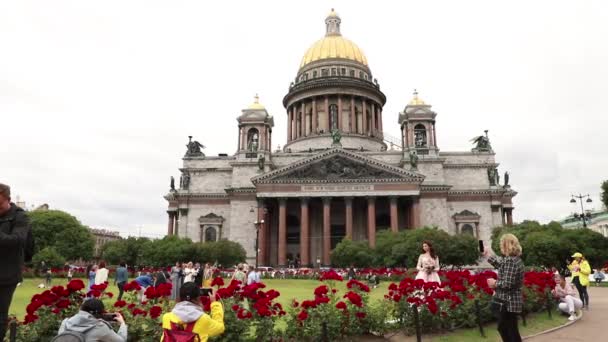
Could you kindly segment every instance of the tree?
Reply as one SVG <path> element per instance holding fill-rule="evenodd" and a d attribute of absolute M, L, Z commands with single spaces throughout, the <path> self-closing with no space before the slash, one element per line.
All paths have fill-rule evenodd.
<path fill-rule="evenodd" d="M 75 260 L 81 258 L 85 260 L 91 259 L 93 255 L 94 243 L 94 239 L 89 230 L 85 227 L 73 216 L 65 212 L 56 210 L 51 210 L 47 211 L 33 211 L 28 213 L 31 222 L 32 230 L 35 242 L 35 251 L 37 252 L 49 247 L 53 247 L 63 257 L 69 260 Z"/>
<path fill-rule="evenodd" d="M 599 266 L 608 260 L 608 239 L 600 234 L 589 229 L 563 229 L 557 221 L 544 225 L 532 221 L 526 221 L 512 227 L 499 227 L 494 230 L 492 236 L 492 245 L 495 253 L 500 254 L 499 241 L 501 236 L 506 233 L 511 233 L 518 237 L 522 248 L 522 258 L 525 266 L 541 266 L 562 268 L 573 253 L 578 252 L 583 254 L 592 266 Z"/>
<path fill-rule="evenodd" d="M 601 186 L 602 191 L 601 196 L 601 200 L 603 204 L 605 209 L 608 210 L 608 180 L 604 180 Z"/>
<path fill-rule="evenodd" d="M 219 264 L 227 267 L 235 265 L 246 260 L 246 252 L 242 245 L 236 242 L 227 240 L 221 240 L 214 242 L 202 243 L 203 252 L 201 257 L 210 257 L 211 260 L 207 262 L 216 262 Z M 210 252 L 205 253 L 203 248 L 208 248 Z M 196 258 L 192 260 L 202 260 L 200 259 Z"/>
<path fill-rule="evenodd" d="M 146 245 L 151 241 L 147 238 L 142 238 L 128 237 L 128 238 L 119 240 L 111 241 L 105 244 L 102 249 L 102 256 L 108 263 L 116 265 L 123 261 L 128 265 L 138 265 L 142 264 L 142 255 Z"/>
<path fill-rule="evenodd" d="M 157 240 L 153 240 L 143 245 L 142 250 L 141 259 L 138 264 L 146 266 L 164 267 L 172 265 L 177 261 L 184 262 L 190 261 L 190 254 L 192 242 L 189 238 L 180 238 L 176 236 L 167 236 L 162 239 Z"/>
<path fill-rule="evenodd" d="M 353 242 L 351 239 L 345 238 L 338 244 L 331 254 L 331 259 L 332 265 L 339 267 L 348 267 L 352 266 L 359 267 L 370 267 L 374 259 L 372 250 L 368 245 L 368 241 L 359 241 Z"/>
<path fill-rule="evenodd" d="M 36 253 L 32 259 L 32 263 L 38 267 L 44 260 L 46 267 L 59 268 L 64 266 L 66 261 L 56 250 L 54 247 L 46 247 L 37 253 Z"/>

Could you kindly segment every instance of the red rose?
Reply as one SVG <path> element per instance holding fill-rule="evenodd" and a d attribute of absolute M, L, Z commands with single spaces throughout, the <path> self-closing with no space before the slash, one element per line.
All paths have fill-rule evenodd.
<path fill-rule="evenodd" d="M 81 290 L 85 288 L 85 286 L 84 282 L 80 279 L 74 279 L 70 281 L 67 286 L 67 289 L 72 292 L 76 292 Z"/>
<path fill-rule="evenodd" d="M 304 300 L 301 305 L 303 309 L 314 308 L 318 305 L 317 304 L 316 301 L 312 300 Z"/>
<path fill-rule="evenodd" d="M 358 287 L 361 291 L 366 292 L 370 292 L 370 287 L 365 284 L 361 282 L 354 279 L 351 279 L 347 284 L 347 288 L 350 289 L 354 286 Z"/>
<path fill-rule="evenodd" d="M 27 324 L 35 322 L 35 321 L 40 317 L 34 314 L 29 314 L 29 313 L 25 316 L 24 320 L 24 324 Z"/>
<path fill-rule="evenodd" d="M 109 298 L 113 298 L 113 293 L 109 292 L 106 292 L 105 295 Z"/>
<path fill-rule="evenodd" d="M 118 300 L 120 301 L 115 302 L 114 307 L 119 308 L 125 307 L 127 305 L 126 301 L 122 300 Z"/>
<path fill-rule="evenodd" d="M 54 308 L 50 311 L 55 314 L 59 314 L 61 311 L 62 310 L 58 308 Z"/>
<path fill-rule="evenodd" d="M 232 306 L 232 310 L 236 312 L 240 307 L 239 305 L 235 304 Z"/>
<path fill-rule="evenodd" d="M 366 313 L 364 312 L 356 312 L 356 314 L 355 314 L 357 318 L 362 319 L 366 317 Z"/>
<path fill-rule="evenodd" d="M 272 300 L 280 296 L 280 293 L 277 291 L 273 289 L 270 290 L 266 292 L 266 296 L 271 300 Z"/>
<path fill-rule="evenodd" d="M 150 317 L 155 319 L 159 317 L 162 312 L 162 308 L 158 306 L 154 306 L 149 309 Z"/>
<path fill-rule="evenodd" d="M 146 316 L 147 314 L 147 312 L 141 309 L 137 308 L 133 309 L 132 312 L 133 316 L 137 316 L 139 315 Z"/>
<path fill-rule="evenodd" d="M 323 296 L 325 297 L 317 297 L 315 298 L 315 302 L 317 305 L 321 304 L 325 304 L 330 302 L 330 299 L 331 298 Z"/>
<path fill-rule="evenodd" d="M 70 303 L 71 302 L 67 299 L 61 299 L 63 300 L 59 300 L 56 304 L 56 307 L 60 309 L 63 309 L 69 307 Z"/>
<path fill-rule="evenodd" d="M 318 286 L 314 291 L 314 294 L 317 296 L 322 296 L 327 294 L 329 290 L 329 288 L 325 285 L 320 285 L 322 286 Z"/>
<path fill-rule="evenodd" d="M 333 270 L 328 270 L 330 271 L 322 272 L 321 275 L 319 279 L 320 281 L 331 280 L 343 281 L 343 278 L 337 273 Z"/>
<path fill-rule="evenodd" d="M 212 281 L 211 286 L 216 286 L 221 287 L 219 286 L 224 286 L 224 282 L 222 278 L 221 277 L 217 277 Z"/>
<path fill-rule="evenodd" d="M 395 302 L 399 302 L 401 300 L 402 296 L 399 294 L 395 294 L 392 298 Z"/>
<path fill-rule="evenodd" d="M 130 310 L 134 308 L 135 308 L 136 305 L 133 303 L 129 304 L 128 304 L 127 308 Z"/>
<path fill-rule="evenodd" d="M 350 291 L 346 293 L 343 298 L 347 298 L 353 305 L 360 307 L 362 307 L 362 299 L 360 295 L 355 292 L 351 291 Z"/>
<path fill-rule="evenodd" d="M 347 308 L 346 303 L 342 301 L 341 301 L 337 303 L 336 306 L 337 309 L 343 310 Z"/>
<path fill-rule="evenodd" d="M 157 292 L 156 294 L 156 289 L 152 286 L 151 286 L 147 288 L 146 289 L 144 293 L 144 294 L 147 299 L 154 299 L 158 297 Z"/>
<path fill-rule="evenodd" d="M 297 318 L 299 321 L 303 321 L 307 319 L 308 318 L 308 314 L 306 310 L 302 310 L 297 316 Z"/>
<path fill-rule="evenodd" d="M 297 302 L 295 299 L 292 301 L 292 306 L 295 308 L 299 306 L 298 300 Z"/>
<path fill-rule="evenodd" d="M 159 285 L 156 287 L 156 292 L 157 296 L 162 297 L 168 297 L 171 295 L 172 285 L 173 284 L 168 283 L 164 283 Z"/>

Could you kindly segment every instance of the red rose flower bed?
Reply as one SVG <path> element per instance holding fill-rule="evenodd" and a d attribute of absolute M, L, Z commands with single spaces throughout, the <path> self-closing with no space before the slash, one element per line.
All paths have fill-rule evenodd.
<path fill-rule="evenodd" d="M 234 279 L 225 285 L 225 279 L 217 278 L 212 281 L 216 296 L 223 304 L 226 329 L 219 341 L 261 340 L 268 341 L 284 339 L 319 339 L 324 331 L 331 340 L 360 335 L 372 332 L 384 332 L 395 329 L 413 329 L 413 308 L 417 307 L 423 332 L 474 326 L 476 322 L 471 318 L 474 312 L 474 304 L 477 300 L 482 310 L 482 322 L 492 321 L 487 305 L 494 291 L 487 286 L 487 278 L 496 278 L 496 273 L 489 271 L 473 274 L 468 271 L 440 271 L 441 283 L 427 283 L 407 277 L 390 284 L 383 300 L 370 302 L 370 287 L 361 281 L 351 280 L 346 283 L 346 291 L 341 293 L 336 285 L 344 280 L 340 273 L 330 270 L 319 275 L 319 285 L 311 292 L 310 297 L 294 301 L 286 308 L 276 301 L 282 294 L 262 283 L 244 285 Z M 96 297 L 106 301 L 106 310 L 121 312 L 128 324 L 130 340 L 160 340 L 162 314 L 170 311 L 174 303 L 170 301 L 171 283 L 145 289 L 146 302 L 139 302 L 137 296 L 141 288 L 135 281 L 125 284 L 125 296 L 119 301 L 112 301 L 113 294 L 107 291 L 107 284 L 95 285 L 86 294 L 84 281 L 75 279 L 65 286 L 57 286 L 33 296 L 26 308 L 27 313 L 18 332 L 18 340 L 51 339 L 56 333 L 62 320 L 75 314 L 86 297 Z M 528 312 L 542 310 L 550 298 L 547 294 L 555 285 L 553 274 L 546 272 L 526 272 L 524 279 L 524 305 Z M 207 312 L 210 307 L 209 297 L 201 297 L 201 304 Z M 285 330 L 276 328 L 279 320 L 284 321 Z"/>

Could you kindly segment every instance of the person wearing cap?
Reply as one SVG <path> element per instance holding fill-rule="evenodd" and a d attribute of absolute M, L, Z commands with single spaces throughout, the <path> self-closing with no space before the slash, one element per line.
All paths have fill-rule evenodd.
<path fill-rule="evenodd" d="M 573 260 L 568 267 L 571 272 L 572 276 L 572 284 L 574 284 L 577 289 L 584 308 L 589 309 L 589 298 L 587 290 L 587 286 L 589 285 L 589 276 L 591 273 L 591 269 L 589 263 L 585 259 L 581 253 L 577 252 L 572 255 Z"/>

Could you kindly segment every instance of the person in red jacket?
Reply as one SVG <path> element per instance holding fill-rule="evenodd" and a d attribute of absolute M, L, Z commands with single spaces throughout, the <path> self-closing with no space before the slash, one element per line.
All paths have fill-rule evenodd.
<path fill-rule="evenodd" d="M 6 333 L 6 329 L 8 321 L 8 312 L 17 283 L 22 282 L 22 269 L 25 261 L 31 261 L 34 245 L 29 221 L 24 210 L 11 203 L 10 190 L 10 186 L 0 183 L 0 340 L 3 340 Z"/>

